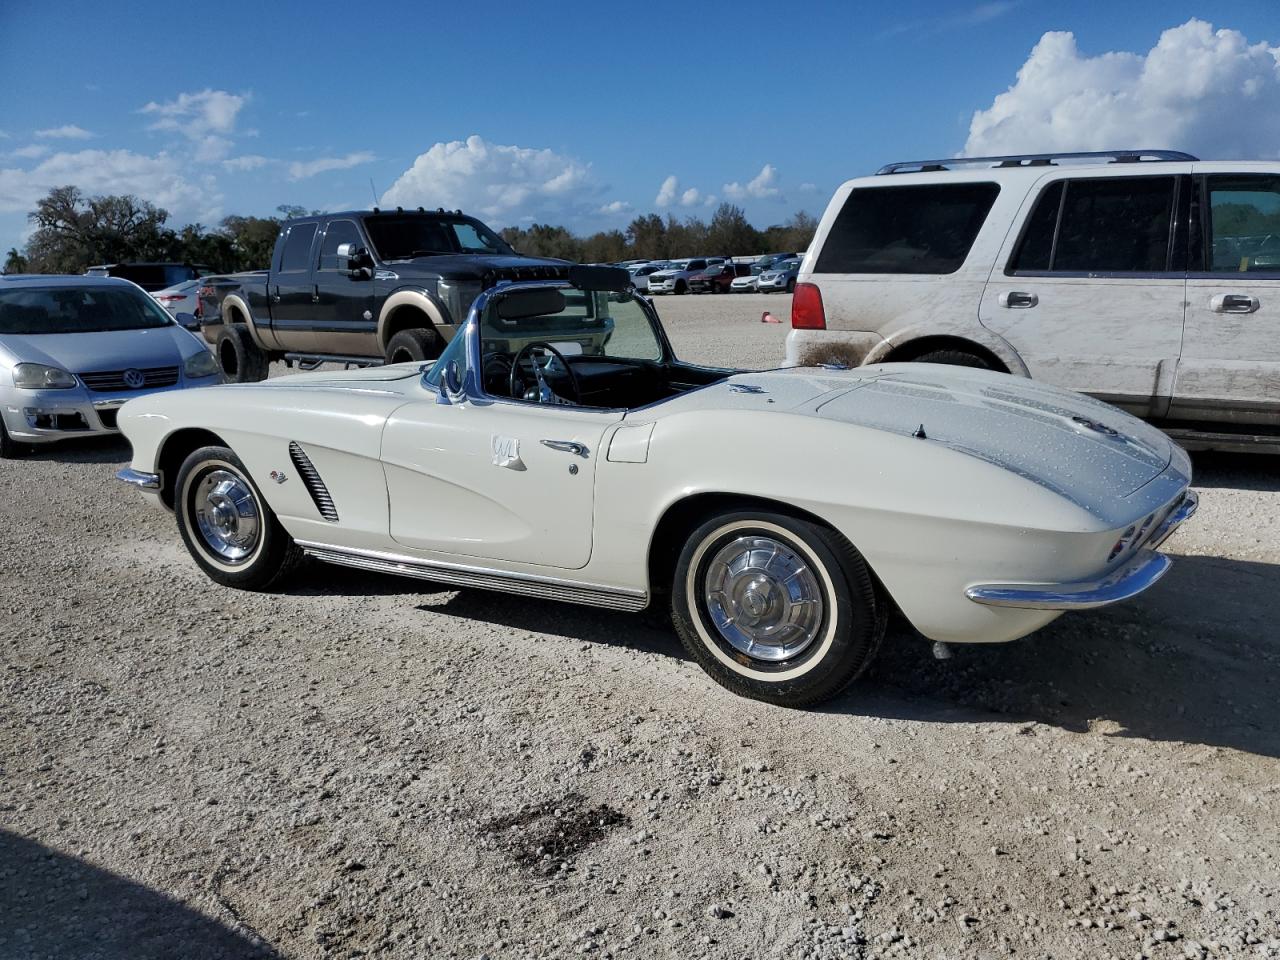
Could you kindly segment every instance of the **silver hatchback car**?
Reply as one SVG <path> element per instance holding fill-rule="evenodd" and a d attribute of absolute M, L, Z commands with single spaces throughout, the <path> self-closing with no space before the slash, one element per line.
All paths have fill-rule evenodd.
<path fill-rule="evenodd" d="M 110 277 L 30 276 L 0 276 L 0 457 L 15 457 L 25 444 L 41 444 L 74 437 L 116 433 L 116 412 L 127 400 L 146 393 L 217 384 L 221 378 L 216 361 L 198 338 L 183 328 L 134 283 Z"/>

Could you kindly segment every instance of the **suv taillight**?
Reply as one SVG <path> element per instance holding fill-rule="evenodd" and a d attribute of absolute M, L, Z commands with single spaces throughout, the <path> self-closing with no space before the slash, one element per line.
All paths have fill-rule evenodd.
<path fill-rule="evenodd" d="M 820 289 L 812 283 L 798 283 L 794 288 L 791 316 L 793 329 L 826 329 L 826 318 Z"/>

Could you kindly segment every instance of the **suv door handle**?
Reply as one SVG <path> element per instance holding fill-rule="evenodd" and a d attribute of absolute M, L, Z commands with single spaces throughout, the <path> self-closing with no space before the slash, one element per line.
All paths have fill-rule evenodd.
<path fill-rule="evenodd" d="M 1008 291 L 999 293 L 998 302 L 1000 306 L 1012 309 L 1022 309 L 1035 307 L 1038 303 L 1038 295 L 1034 293 L 1015 291 Z"/>
<path fill-rule="evenodd" d="M 544 439 L 540 443 L 553 450 L 568 453 L 585 458 L 589 455 L 589 449 L 585 444 L 575 441 Z"/>
<path fill-rule="evenodd" d="M 1210 307 L 1213 312 L 1220 313 L 1254 313 L 1260 308 L 1260 302 L 1258 298 L 1250 295 L 1228 294 L 1220 294 L 1211 298 Z"/>
<path fill-rule="evenodd" d="M 317 286 L 313 286 L 313 292 L 310 300 L 314 303 L 320 302 L 321 297 Z"/>

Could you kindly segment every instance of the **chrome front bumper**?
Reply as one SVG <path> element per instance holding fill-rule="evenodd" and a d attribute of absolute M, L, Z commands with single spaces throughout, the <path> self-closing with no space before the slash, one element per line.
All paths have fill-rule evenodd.
<path fill-rule="evenodd" d="M 1155 551 L 1181 524 L 1196 512 L 1199 497 L 1192 491 L 1187 489 L 1182 500 L 1170 513 L 1142 547 L 1130 560 L 1100 579 L 1054 584 L 993 584 L 972 586 L 966 590 L 966 596 L 974 602 L 989 606 L 1052 610 L 1072 610 L 1098 608 L 1131 599 L 1155 584 L 1172 567 L 1172 559 Z"/>

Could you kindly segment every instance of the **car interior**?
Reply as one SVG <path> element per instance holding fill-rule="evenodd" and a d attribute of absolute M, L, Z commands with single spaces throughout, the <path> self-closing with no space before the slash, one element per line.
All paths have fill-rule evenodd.
<path fill-rule="evenodd" d="M 626 278 L 620 289 L 585 289 L 578 287 L 542 287 L 518 289 L 491 298 L 480 319 L 482 387 L 489 396 L 525 402 L 616 409 L 636 409 L 723 379 L 737 371 L 682 363 L 674 357 L 652 306 L 632 291 L 625 271 L 615 270 Z"/>

